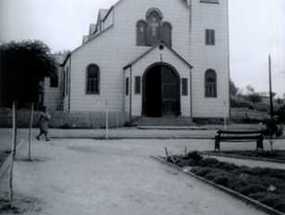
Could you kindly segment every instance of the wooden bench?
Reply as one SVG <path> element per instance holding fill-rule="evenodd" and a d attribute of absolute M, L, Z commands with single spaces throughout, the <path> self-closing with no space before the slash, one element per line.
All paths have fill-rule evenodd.
<path fill-rule="evenodd" d="M 250 141 L 255 140 L 256 142 L 256 150 L 262 150 L 262 152 L 264 148 L 263 144 L 264 136 L 264 131 L 229 131 L 219 130 L 218 129 L 217 134 L 215 137 L 215 147 L 214 151 L 221 151 L 220 143 L 223 142 L 231 142 L 246 141 Z"/>

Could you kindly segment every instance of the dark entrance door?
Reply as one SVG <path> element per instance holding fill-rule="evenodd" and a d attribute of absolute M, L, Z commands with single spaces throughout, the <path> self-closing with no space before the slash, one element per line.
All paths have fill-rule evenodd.
<path fill-rule="evenodd" d="M 152 67 L 146 71 L 143 80 L 144 84 L 143 107 L 143 115 L 151 117 L 159 117 L 169 115 L 180 115 L 180 79 L 177 73 L 170 67 L 166 65 L 157 65 Z"/>

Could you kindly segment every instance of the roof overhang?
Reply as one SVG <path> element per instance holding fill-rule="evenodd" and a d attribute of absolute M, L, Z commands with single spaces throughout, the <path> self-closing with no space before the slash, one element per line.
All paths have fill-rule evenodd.
<path fill-rule="evenodd" d="M 66 56 L 62 64 L 59 65 L 62 67 L 64 67 L 67 62 L 71 56 L 71 55 L 70 51 Z"/>
<path fill-rule="evenodd" d="M 142 54 L 137 57 L 125 66 L 124 65 L 123 70 L 126 70 L 134 65 L 145 57 L 152 52 L 157 49 L 163 50 L 162 49 L 166 48 L 176 57 L 185 64 L 191 69 L 194 67 L 183 57 L 176 51 L 172 48 L 166 45 L 165 43 L 161 42 L 156 45 L 152 47 Z"/>

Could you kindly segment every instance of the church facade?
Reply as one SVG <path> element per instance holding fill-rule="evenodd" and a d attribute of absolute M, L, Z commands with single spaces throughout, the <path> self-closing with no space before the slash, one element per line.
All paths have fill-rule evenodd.
<path fill-rule="evenodd" d="M 96 24 L 91 24 L 89 35 L 83 37 L 83 44 L 68 55 L 63 64 L 62 84 L 60 84 L 63 91 L 61 104 L 65 112 L 95 112 L 102 115 L 107 108 L 110 112 L 119 114 L 127 121 L 140 117 L 161 117 L 174 116 L 195 119 L 229 117 L 229 56 L 228 1 L 224 0 L 120 0 L 108 10 L 100 9 Z"/>

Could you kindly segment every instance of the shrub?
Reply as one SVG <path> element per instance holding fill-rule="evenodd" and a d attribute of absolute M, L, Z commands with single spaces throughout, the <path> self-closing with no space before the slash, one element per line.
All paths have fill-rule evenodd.
<path fill-rule="evenodd" d="M 205 175 L 204 177 L 208 179 L 209 180 L 213 180 L 213 181 L 218 178 L 225 177 L 223 176 L 227 175 L 227 173 L 223 171 L 218 169 L 212 168 L 212 171 Z"/>
<path fill-rule="evenodd" d="M 219 176 L 217 177 L 213 180 L 213 181 L 218 184 L 220 185 L 227 186 L 228 186 L 229 182 L 230 182 L 230 180 L 229 176 Z"/>
<path fill-rule="evenodd" d="M 258 103 L 262 101 L 262 97 L 257 93 L 253 93 L 251 94 L 250 94 L 246 96 L 247 100 L 253 103 Z"/>
<path fill-rule="evenodd" d="M 259 201 L 263 199 L 266 194 L 267 193 L 262 192 L 259 192 L 255 193 L 249 194 L 249 198 L 250 197 L 254 199 Z"/>
<path fill-rule="evenodd" d="M 227 171 L 232 171 L 236 169 L 237 168 L 238 168 L 235 164 L 223 162 L 218 162 L 216 165 L 216 167 Z"/>
<path fill-rule="evenodd" d="M 279 198 L 280 198 L 278 195 L 270 193 L 267 194 L 263 196 L 265 197 L 259 199 L 259 201 L 263 203 L 264 204 L 268 205 L 272 207 L 275 205 L 276 205 L 277 202 L 279 202 Z"/>
<path fill-rule="evenodd" d="M 241 191 L 244 187 L 248 185 L 248 183 L 246 181 L 238 179 L 234 180 L 233 179 L 229 185 L 229 189 L 230 188 L 239 192 L 241 192 Z"/>
<path fill-rule="evenodd" d="M 234 96 L 232 97 L 231 98 L 231 107 L 238 108 L 243 108 L 254 109 L 252 102 L 250 102 L 246 100 L 244 100 L 246 99 L 240 96 Z"/>
<path fill-rule="evenodd" d="M 262 192 L 258 192 L 258 193 L 251 194 L 248 196 L 260 202 L 276 209 L 280 211 L 285 212 L 285 196 L 281 197 L 280 196 L 275 194 Z"/>
<path fill-rule="evenodd" d="M 249 168 L 244 171 L 245 173 L 257 176 L 265 175 L 266 174 L 270 174 L 270 172 L 271 172 L 269 168 L 264 168 L 257 167 L 253 168 Z"/>
<path fill-rule="evenodd" d="M 191 159 L 196 162 L 198 162 L 202 160 L 203 158 L 200 154 L 199 152 L 195 151 L 193 152 L 189 152 L 185 157 L 185 159 Z"/>
<path fill-rule="evenodd" d="M 196 162 L 192 160 L 187 159 L 189 160 L 187 160 L 182 158 L 183 159 L 178 159 L 175 164 L 176 164 L 181 167 L 190 166 L 195 166 L 196 164 Z"/>
<path fill-rule="evenodd" d="M 285 121 L 285 105 L 283 105 L 283 107 L 282 105 L 276 113 L 278 117 L 279 121 L 279 122 L 284 123 Z"/>
<path fill-rule="evenodd" d="M 199 172 L 201 168 L 199 167 L 195 167 L 191 169 L 191 172 L 198 175 L 197 172 Z"/>
<path fill-rule="evenodd" d="M 239 171 L 242 172 L 247 173 L 251 171 L 249 170 L 253 169 L 247 166 L 240 166 Z"/>
<path fill-rule="evenodd" d="M 213 158 L 206 158 L 202 160 L 199 162 L 199 165 L 204 166 L 214 167 L 219 161 L 217 159 Z"/>
<path fill-rule="evenodd" d="M 254 194 L 252 193 L 266 192 L 267 190 L 267 188 L 259 184 L 250 184 L 240 189 L 240 192 L 245 195 Z"/>
<path fill-rule="evenodd" d="M 269 110 L 269 105 L 265 103 L 257 103 L 254 105 L 254 109 L 257 111 L 264 112 L 268 112 Z"/>
<path fill-rule="evenodd" d="M 210 172 L 212 173 L 209 173 L 204 176 L 206 179 L 211 180 L 211 181 L 215 179 L 215 177 L 217 177 L 214 173 Z"/>
<path fill-rule="evenodd" d="M 274 205 L 273 207 L 278 210 L 282 212 L 285 212 L 285 202 L 279 202 L 275 204 Z M 284 199 L 285 197 L 285 196 L 283 197 Z"/>
<path fill-rule="evenodd" d="M 272 136 L 276 135 L 276 137 L 279 137 L 283 135 L 283 131 L 284 127 L 282 125 L 278 124 L 277 120 L 273 119 L 274 120 L 270 119 L 267 119 L 269 120 L 264 120 L 265 128 L 264 135 L 268 136 L 272 135 Z"/>
<path fill-rule="evenodd" d="M 281 137 L 283 134 L 284 130 L 284 126 L 282 125 L 278 125 L 277 128 L 276 136 L 279 137 Z"/>
<path fill-rule="evenodd" d="M 283 170 L 271 170 L 270 172 L 270 176 L 273 177 L 280 179 L 285 180 L 285 171 Z"/>
<path fill-rule="evenodd" d="M 285 180 L 285 171 L 283 170 L 279 170 L 267 168 L 262 168 L 259 167 L 255 168 L 244 168 L 242 172 L 255 176 L 259 177 L 261 176 L 265 176 L 272 177 Z"/>
<path fill-rule="evenodd" d="M 197 175 L 203 177 L 208 174 L 213 170 L 210 168 L 204 167 L 206 168 L 196 167 L 198 168 L 193 168 L 191 171 Z"/>

